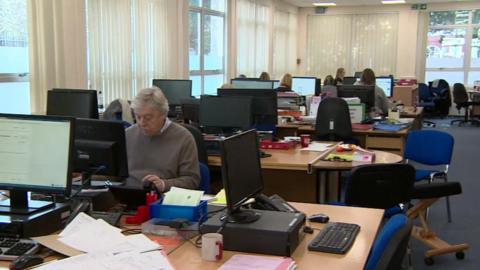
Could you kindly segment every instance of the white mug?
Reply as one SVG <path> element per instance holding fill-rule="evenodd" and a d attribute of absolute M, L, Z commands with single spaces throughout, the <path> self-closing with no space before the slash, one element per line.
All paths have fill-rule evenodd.
<path fill-rule="evenodd" d="M 212 261 L 217 261 L 222 259 L 223 255 L 223 235 L 222 235 L 218 233 L 207 233 L 202 236 L 202 245 L 201 252 L 202 258 L 203 260 Z"/>

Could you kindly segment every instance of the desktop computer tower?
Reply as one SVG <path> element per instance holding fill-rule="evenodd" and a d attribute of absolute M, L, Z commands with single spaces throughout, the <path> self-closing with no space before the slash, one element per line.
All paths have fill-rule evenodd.
<path fill-rule="evenodd" d="M 262 216 L 255 222 L 243 224 L 237 223 L 226 223 L 220 232 L 224 237 L 223 242 L 225 250 L 256 253 L 283 256 L 290 256 L 295 250 L 304 237 L 303 228 L 305 224 L 306 216 L 302 213 L 296 213 L 272 211 L 260 210 L 253 210 Z M 222 225 L 223 221 L 222 218 L 227 214 L 224 212 L 220 212 L 207 220 L 201 227 L 201 233 L 214 233 L 218 231 Z"/>

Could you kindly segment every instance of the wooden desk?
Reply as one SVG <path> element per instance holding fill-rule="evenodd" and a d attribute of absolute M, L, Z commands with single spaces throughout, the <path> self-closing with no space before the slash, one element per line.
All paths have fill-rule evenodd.
<path fill-rule="evenodd" d="M 382 220 L 384 210 L 378 209 L 361 208 L 340 206 L 321 205 L 298 203 L 292 203 L 293 206 L 309 215 L 317 213 L 324 213 L 328 215 L 331 221 L 336 221 L 360 224 L 361 229 L 351 249 L 344 255 L 340 255 L 325 253 L 307 251 L 308 244 L 318 231 L 313 234 L 307 234 L 305 238 L 301 242 L 292 256 L 298 265 L 298 269 L 306 270 L 313 269 L 327 269 L 331 270 L 340 269 L 358 270 L 363 269 L 366 262 L 372 245 Z M 217 269 L 232 256 L 239 253 L 225 250 L 223 259 L 218 262 L 209 262 L 201 260 L 201 250 L 195 247 L 190 243 L 185 243 L 180 247 L 169 255 L 169 260 L 176 269 L 200 269 L 204 270 Z M 316 223 L 309 223 L 314 228 L 322 228 L 324 225 Z M 255 243 L 255 239 L 251 239 L 253 246 Z"/>

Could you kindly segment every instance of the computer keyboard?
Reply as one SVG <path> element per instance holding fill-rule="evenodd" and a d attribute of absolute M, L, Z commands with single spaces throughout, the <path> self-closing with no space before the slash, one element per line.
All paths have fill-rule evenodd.
<path fill-rule="evenodd" d="M 353 243 L 360 229 L 360 226 L 356 224 L 344 223 L 339 222 L 335 223 L 331 223 L 327 224 L 325 228 L 321 230 L 309 244 L 308 246 L 308 250 L 313 251 L 317 251 L 330 253 L 343 254 L 349 250 Z"/>
<path fill-rule="evenodd" d="M 110 212 L 96 211 L 92 211 L 88 214 L 92 217 L 96 219 L 102 219 L 112 226 L 116 226 L 118 223 L 122 215 L 122 212 Z"/>
<path fill-rule="evenodd" d="M 25 254 L 33 254 L 41 247 L 36 241 L 28 239 L 14 238 L 4 237 L 0 237 L 0 260 L 15 260 L 16 258 Z"/>

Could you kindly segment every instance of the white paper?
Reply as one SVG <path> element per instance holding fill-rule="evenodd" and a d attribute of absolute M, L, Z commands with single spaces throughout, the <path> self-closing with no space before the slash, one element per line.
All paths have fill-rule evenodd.
<path fill-rule="evenodd" d="M 333 144 L 325 143 L 311 142 L 308 147 L 300 149 L 303 151 L 315 151 L 322 152 L 328 150 L 332 145 Z"/>
<path fill-rule="evenodd" d="M 86 214 L 82 212 L 80 212 L 66 227 L 59 235 L 61 237 L 67 236 L 73 232 L 78 231 L 83 226 L 87 226 L 85 225 L 95 221 L 95 219 Z"/>
<path fill-rule="evenodd" d="M 165 196 L 163 200 L 163 204 L 167 205 L 190 206 L 198 206 L 202 197 L 204 192 L 202 191 L 185 189 L 176 187 L 172 187 L 169 192 L 165 193 Z"/>

